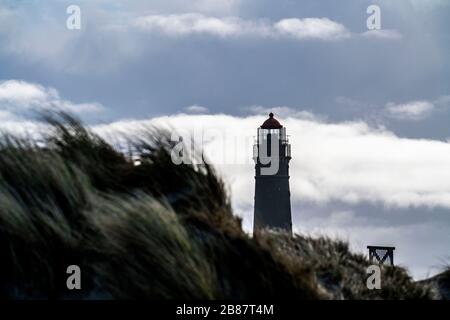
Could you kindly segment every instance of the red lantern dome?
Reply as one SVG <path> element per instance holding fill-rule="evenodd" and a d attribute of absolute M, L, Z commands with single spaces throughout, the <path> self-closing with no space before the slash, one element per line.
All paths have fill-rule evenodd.
<path fill-rule="evenodd" d="M 274 118 L 274 114 L 271 112 L 269 115 L 269 119 L 265 120 L 263 124 L 261 126 L 262 129 L 281 129 L 282 127 L 282 126 L 279 122 L 279 121 Z"/>

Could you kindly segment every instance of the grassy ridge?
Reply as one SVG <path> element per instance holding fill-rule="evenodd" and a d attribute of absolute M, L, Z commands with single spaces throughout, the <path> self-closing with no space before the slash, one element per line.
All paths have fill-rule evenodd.
<path fill-rule="evenodd" d="M 70 298 L 97 299 L 218 299 L 241 298 L 314 299 L 377 299 L 436 298 L 432 288 L 427 283 L 415 284 L 402 268 L 387 268 L 383 270 L 383 289 L 370 291 L 365 286 L 367 259 L 349 252 L 347 244 L 323 238 L 316 239 L 300 236 L 291 237 L 281 233 L 263 232 L 251 237 L 242 231 L 240 219 L 233 215 L 224 183 L 209 165 L 174 165 L 170 157 L 172 143 L 165 132 L 151 129 L 139 141 L 129 141 L 129 148 L 141 154 L 141 165 L 135 165 L 131 156 L 120 152 L 85 128 L 75 119 L 65 114 L 50 114 L 45 117 L 52 129 L 45 139 L 44 148 L 30 139 L 25 140 L 3 135 L 0 145 L 0 299 Z M 66 289 L 66 267 L 72 264 L 80 265 L 82 272 L 82 290 L 73 292 Z"/>

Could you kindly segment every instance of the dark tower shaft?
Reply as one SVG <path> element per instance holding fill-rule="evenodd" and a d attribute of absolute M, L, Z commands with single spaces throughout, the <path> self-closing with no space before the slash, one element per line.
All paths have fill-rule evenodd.
<path fill-rule="evenodd" d="M 257 141 L 254 147 L 255 175 L 255 193 L 254 216 L 254 231 L 263 228 L 270 228 L 283 229 L 291 233 L 292 231 L 292 225 L 289 182 L 289 162 L 291 158 L 291 152 L 289 143 L 286 134 L 286 129 L 274 118 L 271 112 L 268 118 L 258 130 Z"/>

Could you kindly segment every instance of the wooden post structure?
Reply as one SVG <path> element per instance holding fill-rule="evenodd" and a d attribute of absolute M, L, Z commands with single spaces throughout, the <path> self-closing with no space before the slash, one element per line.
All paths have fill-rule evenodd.
<path fill-rule="evenodd" d="M 382 246 L 366 246 L 369 250 L 369 261 L 372 263 L 376 262 L 377 263 L 381 265 L 389 265 L 393 266 L 394 264 L 394 258 L 393 253 L 395 249 L 395 247 Z"/>

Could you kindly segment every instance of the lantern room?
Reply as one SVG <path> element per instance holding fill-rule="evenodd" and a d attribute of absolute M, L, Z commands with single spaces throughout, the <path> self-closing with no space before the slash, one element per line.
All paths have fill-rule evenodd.
<path fill-rule="evenodd" d="M 271 141 L 278 141 L 280 149 L 279 157 L 291 158 L 291 147 L 288 140 L 288 136 L 286 134 L 286 128 L 282 126 L 278 120 L 274 118 L 274 114 L 271 112 L 268 119 L 257 129 L 257 137 L 254 145 L 253 152 L 253 157 L 256 162 L 260 154 L 260 150 L 259 149 L 261 145 L 267 147 L 267 155 L 271 157 Z"/>

